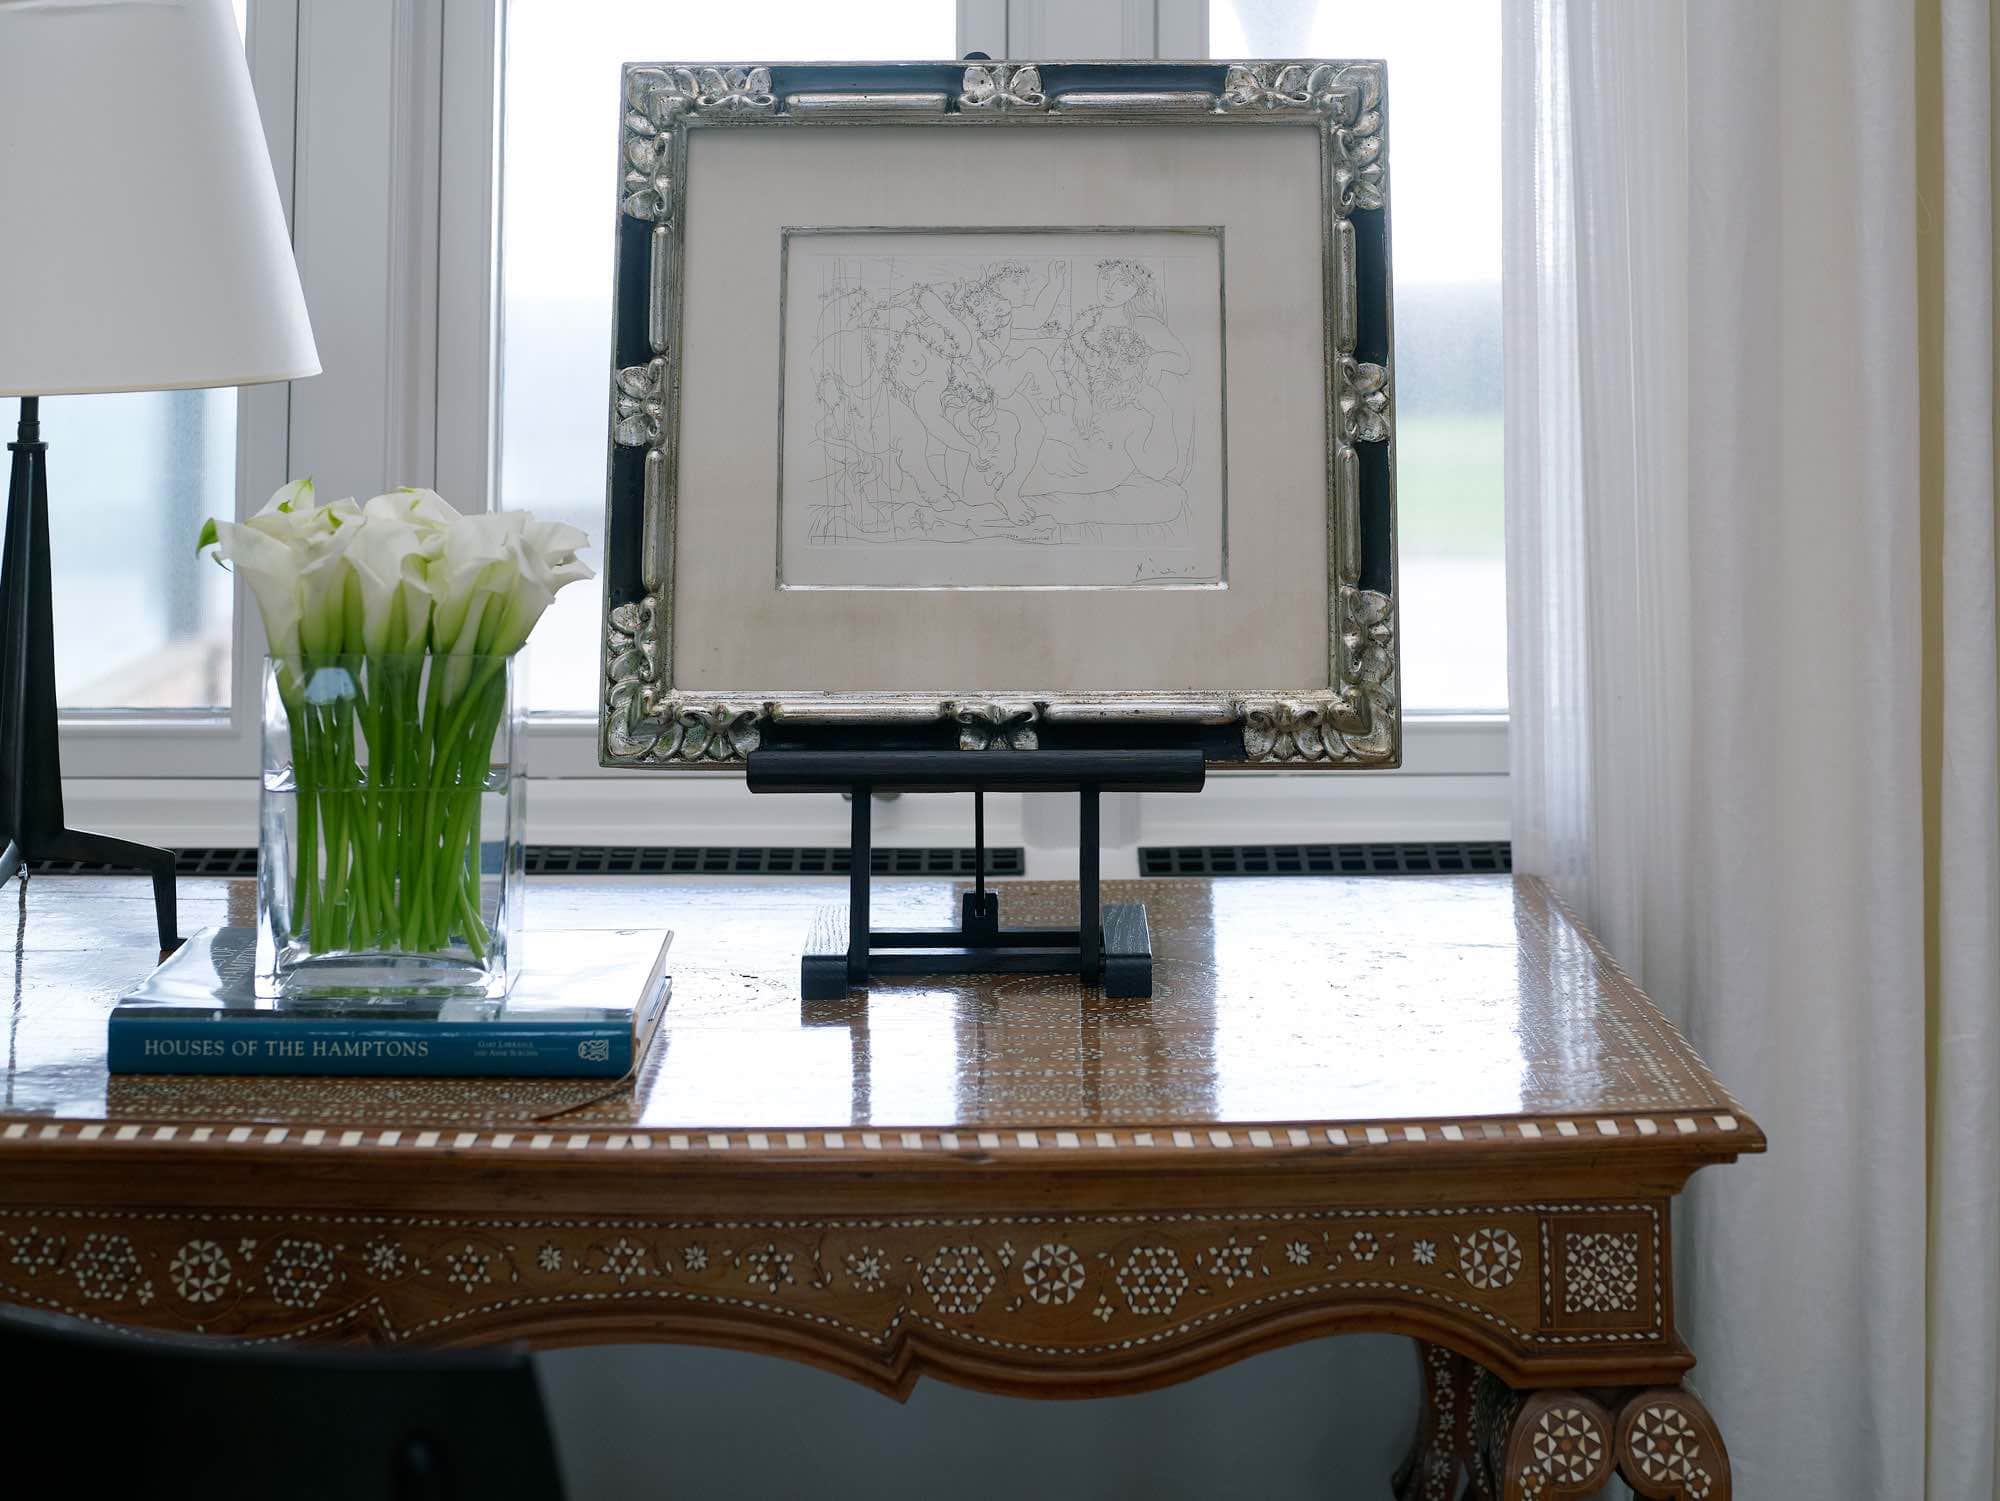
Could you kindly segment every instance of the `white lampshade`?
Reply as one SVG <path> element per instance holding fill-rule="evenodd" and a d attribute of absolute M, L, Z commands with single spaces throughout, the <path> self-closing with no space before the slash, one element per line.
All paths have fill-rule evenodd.
<path fill-rule="evenodd" d="M 320 367 L 240 39 L 228 0 L 0 0 L 0 396 L 237 386 L 314 375 Z"/>

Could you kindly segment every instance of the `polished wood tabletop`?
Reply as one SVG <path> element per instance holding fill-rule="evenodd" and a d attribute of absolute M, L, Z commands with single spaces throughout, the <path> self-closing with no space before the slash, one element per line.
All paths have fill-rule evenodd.
<path fill-rule="evenodd" d="M 1403 1493 L 1449 1495 L 1435 1476 L 1486 1467 L 1508 1495 L 1532 1481 L 1565 1495 L 1616 1461 L 1646 1495 L 1653 1429 L 1681 1424 L 1714 1469 L 1721 1441 L 1680 1378 L 1693 1359 L 1673 1329 L 1669 1202 L 1694 1169 L 1762 1149 L 1762 1133 L 1673 1028 L 1538 880 L 1500 876 L 1107 882 L 1106 898 L 1147 903 L 1157 980 L 1150 1000 L 1110 1000 L 1064 976 L 1000 976 L 884 982 L 831 1003 L 799 1000 L 798 956 L 815 911 L 842 888 L 810 881 L 576 880 L 531 883 L 529 926 L 671 926 L 674 996 L 646 1062 L 627 1082 L 108 1076 L 103 1063 L 108 1008 L 155 960 L 143 881 L 41 876 L 10 895 L 13 978 L 0 1123 L 0 1298 L 121 1323 L 253 1337 L 450 1341 L 684 1338 L 787 1353 L 899 1393 L 924 1371 L 1005 1392 L 1080 1396 L 1167 1383 L 1268 1345 L 1343 1328 L 1395 1328 L 1429 1341 L 1426 1428 Z M 882 921 L 950 924 L 954 887 L 883 881 L 873 897 Z M 249 882 L 183 881 L 183 925 L 252 920 Z M 1004 883 L 1006 921 L 1052 925 L 1075 911 L 1069 883 Z M 1483 1379 L 1513 1392 L 1474 1443 L 1473 1387 Z M 1613 1386 L 1645 1394 L 1659 1418 L 1582 1394 Z"/>
<path fill-rule="evenodd" d="M 1755 1131 L 1688 1046 L 1536 882 L 1490 877 L 1107 882 L 1109 899 L 1146 901 L 1159 962 L 1151 1000 L 1108 1000 L 1060 976 L 973 977 L 884 982 L 837 1002 L 800 1003 L 796 958 L 812 913 L 844 890 L 827 882 L 575 880 L 532 885 L 530 926 L 671 926 L 674 993 L 658 1042 L 634 1083 L 608 1092 L 596 1081 L 368 1081 L 339 1079 L 107 1076 L 104 1019 L 116 996 L 152 966 L 145 892 L 115 878 L 46 877 L 30 884 L 9 938 L 17 960 L 2 1108 L 14 1115 L 76 1121 L 501 1126 L 552 1118 L 598 1130 L 693 1132 L 702 1151 L 711 1131 L 807 1131 L 817 1151 L 824 1131 L 866 1128 L 1084 1128 L 1119 1132 L 1145 1127 L 1311 1125 L 1311 1146 L 1370 1146 L 1369 1124 L 1395 1124 L 1395 1139 L 1443 1148 L 1488 1141 L 1484 1121 L 1604 1146 L 1659 1147 L 1659 1132 L 1707 1157 L 1754 1149 Z M 874 910 L 887 921 L 949 924 L 956 896 L 946 883 L 877 883 Z M 253 920 L 251 884 L 184 881 L 184 924 Z M 1074 890 L 1065 883 L 1012 883 L 1004 888 L 1007 919 L 1027 925 L 1074 918 Z M 1479 1122 L 1470 1139 L 1440 1128 Z M 1324 1126 L 1357 1127 L 1329 1143 Z"/>

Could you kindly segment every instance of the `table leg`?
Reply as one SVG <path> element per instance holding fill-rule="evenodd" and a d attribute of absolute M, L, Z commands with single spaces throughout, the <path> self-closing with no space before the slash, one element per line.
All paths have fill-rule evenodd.
<path fill-rule="evenodd" d="M 1613 1468 L 1613 1424 L 1603 1405 L 1590 1396 L 1567 1390 L 1543 1390 L 1514 1394 L 1489 1405 L 1482 1425 L 1486 1451 L 1481 1477 L 1505 1501 L 1547 1501 L 1594 1496 L 1611 1477 Z"/>
<path fill-rule="evenodd" d="M 1474 1398 L 1481 1372 L 1472 1361 L 1442 1346 L 1418 1341 L 1422 1397 L 1417 1431 L 1410 1452 L 1397 1471 L 1392 1484 L 1396 1501 L 1457 1501 L 1464 1494 L 1474 1501 L 1494 1501 L 1493 1492 L 1481 1483 L 1475 1461 Z M 1460 1484 L 1462 1475 L 1471 1478 L 1472 1490 L 1462 1494 Z"/>
<path fill-rule="evenodd" d="M 1473 1450 L 1468 1461 L 1475 1496 L 1497 1495 L 1503 1501 L 1546 1501 L 1595 1495 L 1616 1470 L 1638 1496 L 1651 1501 L 1731 1501 L 1731 1467 L 1718 1430 L 1698 1397 L 1687 1388 L 1653 1388 L 1591 1394 L 1565 1390 L 1511 1391 L 1489 1373 L 1481 1371 L 1473 1406 Z"/>
<path fill-rule="evenodd" d="M 1684 1387 L 1643 1389 L 1628 1397 L 1616 1424 L 1616 1455 L 1619 1472 L 1636 1493 L 1653 1501 L 1730 1501 L 1732 1490 L 1731 1465 L 1717 1427 L 1694 1391 Z"/>

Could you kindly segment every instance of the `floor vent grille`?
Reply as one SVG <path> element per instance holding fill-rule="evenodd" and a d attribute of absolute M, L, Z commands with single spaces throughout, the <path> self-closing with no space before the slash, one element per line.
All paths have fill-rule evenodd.
<path fill-rule="evenodd" d="M 638 847 L 529 845 L 525 859 L 530 875 L 625 876 L 650 875 L 837 876 L 849 873 L 849 850 L 845 847 Z M 975 874 L 975 851 L 970 847 L 877 848 L 872 851 L 871 873 L 881 876 L 968 878 Z M 188 848 L 176 852 L 176 873 L 181 876 L 250 877 L 257 873 L 257 850 L 236 848 Z M 129 873 L 122 867 L 66 861 L 31 862 L 31 873 L 47 875 L 92 875 Z M 988 874 L 996 877 L 1019 876 L 1025 873 L 1025 853 L 1022 847 L 988 847 Z"/>
<path fill-rule="evenodd" d="M 1141 847 L 1138 851 L 1140 875 L 1149 877 L 1459 874 L 1512 872 L 1511 845 L 1504 841 L 1487 842 L 1184 846 L 1178 847 Z"/>

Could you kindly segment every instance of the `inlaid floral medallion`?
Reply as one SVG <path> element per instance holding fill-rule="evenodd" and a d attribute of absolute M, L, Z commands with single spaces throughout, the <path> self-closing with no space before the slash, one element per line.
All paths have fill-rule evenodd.
<path fill-rule="evenodd" d="M 1639 1495 L 1664 1501 L 1728 1501 L 1732 1489 L 1730 1461 L 1712 1419 L 1694 1394 L 1684 1388 L 1647 1390 L 1632 1396 L 1616 1424 L 1619 1468 Z"/>

